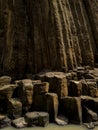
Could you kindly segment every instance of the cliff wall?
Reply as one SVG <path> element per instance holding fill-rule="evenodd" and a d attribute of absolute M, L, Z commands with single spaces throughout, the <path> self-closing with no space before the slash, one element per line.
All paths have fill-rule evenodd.
<path fill-rule="evenodd" d="M 94 67 L 95 63 L 94 57 L 97 55 L 98 51 L 98 0 L 0 0 L 0 71 L 1 75 L 9 75 L 21 78 L 27 74 L 31 73 L 33 74 L 41 71 L 48 70 L 52 70 L 65 71 L 65 72 L 78 66 L 82 66 L 89 65 Z"/>

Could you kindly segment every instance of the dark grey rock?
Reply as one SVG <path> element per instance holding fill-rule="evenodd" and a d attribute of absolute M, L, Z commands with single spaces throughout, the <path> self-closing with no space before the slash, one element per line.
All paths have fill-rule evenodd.
<path fill-rule="evenodd" d="M 26 122 L 27 122 L 29 127 L 36 126 L 43 126 L 44 127 L 48 125 L 49 121 L 49 114 L 45 112 L 29 112 L 25 114 L 25 116 Z"/>
<path fill-rule="evenodd" d="M 18 87 L 17 94 L 18 92 L 18 98 L 21 100 L 24 113 L 25 112 L 27 112 L 30 108 L 33 101 L 33 90 L 34 84 L 33 86 L 32 80 L 28 79 L 24 79 L 20 81 L 17 81 Z"/>
<path fill-rule="evenodd" d="M 82 82 L 80 81 L 71 80 L 68 87 L 68 95 L 71 96 L 77 97 L 81 96 L 82 92 Z"/>
<path fill-rule="evenodd" d="M 3 128 L 11 125 L 11 121 L 8 117 L 4 115 L 0 115 L 0 128 Z"/>
<path fill-rule="evenodd" d="M 54 122 L 57 117 L 58 111 L 58 104 L 59 106 L 58 98 L 57 94 L 53 93 L 47 93 L 45 94 L 46 100 L 46 110 L 49 114 L 49 118 L 51 122 Z"/>
<path fill-rule="evenodd" d="M 4 76 L 0 77 L 0 86 L 5 85 L 9 85 L 11 82 L 11 77 L 7 76 Z"/>
<path fill-rule="evenodd" d="M 11 119 L 15 119 L 21 117 L 22 113 L 22 104 L 19 99 L 12 98 L 8 100 L 7 105 L 7 113 Z"/>
<path fill-rule="evenodd" d="M 68 118 L 69 123 L 81 124 L 82 122 L 82 118 L 81 103 L 81 99 L 78 97 L 66 97 L 62 99 L 61 98 L 60 104 L 60 108 L 61 106 L 60 110 L 65 117 Z"/>
<path fill-rule="evenodd" d="M 61 126 L 67 125 L 68 123 L 68 119 L 66 118 L 64 117 L 66 116 L 61 115 L 57 116 L 57 118 L 55 120 L 56 124 L 60 125 Z"/>
<path fill-rule="evenodd" d="M 44 82 L 36 84 L 34 86 L 33 92 L 34 90 L 34 95 L 40 95 L 38 94 L 48 93 L 49 89 L 49 83 L 47 82 Z"/>
<path fill-rule="evenodd" d="M 84 126 L 89 129 L 94 129 L 94 127 L 95 127 L 93 122 L 89 122 L 91 123 L 83 123 Z"/>
<path fill-rule="evenodd" d="M 12 125 L 13 126 L 16 128 L 25 128 L 27 126 L 27 122 L 26 122 L 24 117 L 19 117 L 21 118 L 18 118 L 14 120 L 13 119 L 11 123 Z"/>
<path fill-rule="evenodd" d="M 16 88 L 16 85 L 15 84 L 12 84 L 8 85 L 0 86 L 0 98 L 1 100 L 6 99 L 10 99 L 12 97 L 14 89 Z"/>

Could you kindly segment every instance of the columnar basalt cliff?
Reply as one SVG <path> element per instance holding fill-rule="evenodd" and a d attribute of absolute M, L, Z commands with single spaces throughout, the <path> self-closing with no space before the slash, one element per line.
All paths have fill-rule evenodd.
<path fill-rule="evenodd" d="M 69 123 L 79 124 L 83 124 L 89 128 L 94 128 L 94 126 L 98 125 L 98 0 L 0 0 L 0 128 L 8 126 L 13 126 L 17 128 L 29 127 L 36 126 L 46 126 L 50 122 L 54 122 L 60 125 L 65 125 Z"/>
<path fill-rule="evenodd" d="M 26 74 L 35 73 L 45 70 L 53 70 L 64 71 L 66 72 L 75 68 L 78 66 L 84 66 L 89 65 L 94 68 L 95 62 L 98 62 L 98 4 L 98 0 L 35 0 L 0 0 L 0 75 L 11 75 L 12 77 L 16 77 L 23 78 Z"/>

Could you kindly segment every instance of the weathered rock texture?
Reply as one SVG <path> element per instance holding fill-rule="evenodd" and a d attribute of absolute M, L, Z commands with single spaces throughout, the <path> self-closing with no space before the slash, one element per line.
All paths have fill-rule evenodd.
<path fill-rule="evenodd" d="M 46 69 L 51 70 L 67 71 L 77 66 L 83 65 L 87 65 L 94 66 L 94 55 L 97 55 L 98 49 L 98 1 L 96 0 L 40 0 L 34 1 L 36 0 L 0 0 L 0 58 L 0 69 L 1 75 L 9 74 L 15 77 L 22 78 L 29 73 L 34 73 L 42 71 Z"/>

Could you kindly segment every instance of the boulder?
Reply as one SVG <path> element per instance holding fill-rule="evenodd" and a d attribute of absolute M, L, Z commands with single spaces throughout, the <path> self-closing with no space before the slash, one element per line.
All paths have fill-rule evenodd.
<path fill-rule="evenodd" d="M 33 92 L 34 90 L 34 95 L 39 95 L 40 94 L 47 93 L 49 90 L 49 83 L 47 82 L 44 82 L 36 84 L 34 86 Z"/>
<path fill-rule="evenodd" d="M 18 83 L 18 88 L 17 93 L 19 94 L 17 94 L 19 99 L 20 99 L 23 105 L 23 111 L 26 112 L 29 110 L 33 101 L 33 87 L 32 80 L 26 79 L 19 81 L 18 81 L 17 85 Z"/>
<path fill-rule="evenodd" d="M 69 124 L 68 123 L 68 119 L 64 117 L 66 116 L 59 115 L 55 120 L 56 124 L 62 126 Z"/>
<path fill-rule="evenodd" d="M 49 82 L 50 86 L 49 84 L 49 91 L 53 93 L 56 93 L 58 95 L 59 99 L 68 95 L 68 88 L 67 81 L 65 73 L 61 72 L 45 72 L 43 73 L 39 73 L 36 77 L 36 78 L 41 80 L 44 81 Z"/>
<path fill-rule="evenodd" d="M 93 127 L 95 127 L 93 122 L 89 122 L 91 123 L 83 123 L 83 124 L 87 129 L 91 129 L 91 130 L 95 128 Z"/>
<path fill-rule="evenodd" d="M 45 94 L 46 100 L 46 110 L 49 114 L 49 118 L 51 122 L 54 122 L 57 117 L 58 111 L 58 98 L 57 94 L 53 93 L 47 93 Z"/>
<path fill-rule="evenodd" d="M 71 80 L 69 85 L 68 88 L 68 94 L 69 96 L 73 96 L 77 97 L 81 96 L 82 92 L 82 85 L 81 81 L 79 81 Z"/>
<path fill-rule="evenodd" d="M 4 115 L 0 115 L 0 128 L 3 128 L 11 125 L 11 121 L 8 117 Z"/>
<path fill-rule="evenodd" d="M 16 85 L 15 84 L 12 84 L 8 85 L 0 86 L 0 100 L 9 99 L 12 97 L 14 89 L 16 88 Z"/>
<path fill-rule="evenodd" d="M 29 127 L 36 126 L 43 126 L 43 127 L 48 125 L 49 121 L 49 114 L 45 112 L 29 112 L 25 114 L 25 116 L 26 122 L 27 122 Z"/>
<path fill-rule="evenodd" d="M 7 113 L 11 119 L 15 119 L 21 117 L 22 113 L 22 103 L 18 100 L 20 99 L 16 99 L 12 98 L 14 99 L 9 99 L 7 105 Z"/>
<path fill-rule="evenodd" d="M 9 85 L 11 82 L 11 77 L 7 76 L 4 76 L 0 77 L 0 86 L 7 85 Z"/>
<path fill-rule="evenodd" d="M 98 126 L 98 121 L 94 121 L 93 124 L 94 122 L 94 126 Z"/>
<path fill-rule="evenodd" d="M 13 126 L 16 128 L 25 128 L 27 126 L 27 122 L 26 122 L 24 117 L 19 117 L 21 118 L 18 118 L 14 120 L 13 119 L 11 123 L 12 125 Z"/>
<path fill-rule="evenodd" d="M 67 98 L 62 98 L 60 102 L 60 106 L 62 114 L 66 117 L 68 118 L 69 123 L 81 124 L 82 120 L 82 116 L 81 105 L 81 99 L 77 97 L 65 97 Z"/>

